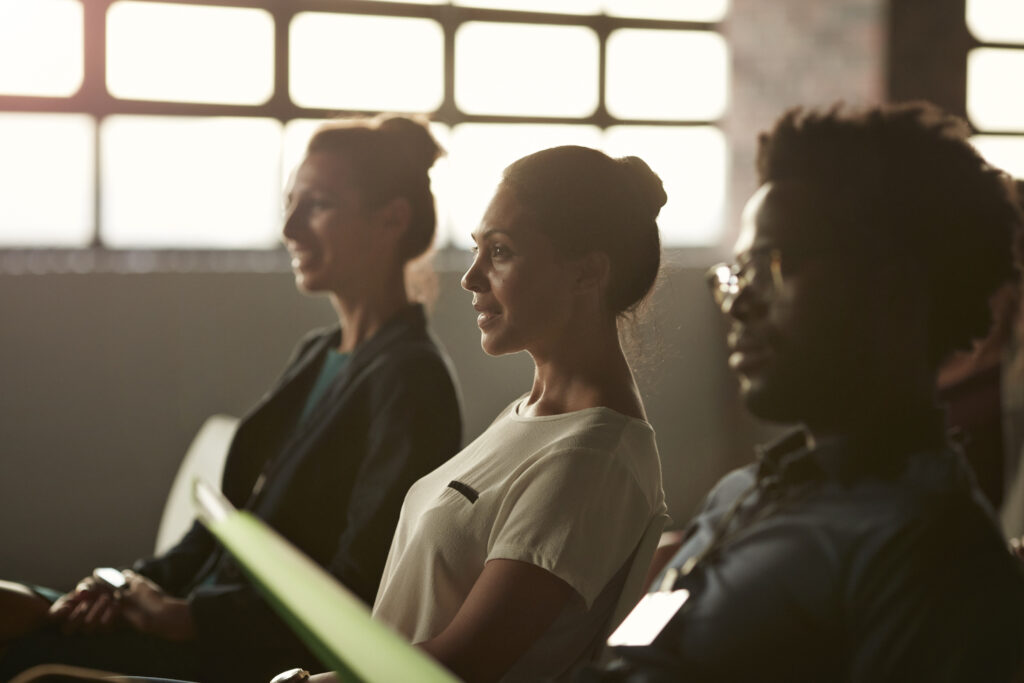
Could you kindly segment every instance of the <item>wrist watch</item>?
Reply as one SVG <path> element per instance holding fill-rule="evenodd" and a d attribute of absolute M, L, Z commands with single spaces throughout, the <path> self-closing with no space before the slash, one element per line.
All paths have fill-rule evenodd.
<path fill-rule="evenodd" d="M 274 677 L 270 683 L 296 683 L 308 681 L 310 677 L 309 672 L 301 668 L 296 668 L 282 672 Z"/>

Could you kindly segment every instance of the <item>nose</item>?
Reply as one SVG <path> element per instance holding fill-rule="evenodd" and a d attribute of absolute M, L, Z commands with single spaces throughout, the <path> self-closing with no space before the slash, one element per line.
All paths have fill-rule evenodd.
<path fill-rule="evenodd" d="M 750 317 L 764 306 L 764 302 L 753 290 L 749 284 L 741 284 L 736 292 L 726 297 L 721 304 L 721 309 L 724 314 L 742 322 L 748 321 Z"/>
<path fill-rule="evenodd" d="M 286 208 L 282 229 L 282 235 L 285 240 L 294 240 L 298 235 L 301 228 L 301 217 L 299 209 L 295 204 Z"/>
<path fill-rule="evenodd" d="M 461 285 L 464 290 L 471 292 L 478 293 L 486 290 L 487 284 L 487 280 L 482 271 L 479 254 L 475 255 L 472 263 L 461 279 Z"/>

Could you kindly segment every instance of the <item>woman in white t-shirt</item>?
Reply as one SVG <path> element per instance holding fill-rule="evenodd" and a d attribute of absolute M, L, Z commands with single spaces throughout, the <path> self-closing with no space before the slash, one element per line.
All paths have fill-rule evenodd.
<path fill-rule="evenodd" d="M 374 617 L 392 626 L 466 681 L 558 681 L 599 650 L 626 584 L 630 600 L 639 596 L 640 585 L 628 579 L 644 575 L 651 551 L 637 552 L 642 536 L 658 533 L 665 518 L 660 466 L 653 433 L 619 339 L 618 320 L 646 297 L 656 278 L 661 257 L 656 217 L 666 198 L 659 178 L 638 157 L 615 159 L 584 147 L 558 147 L 527 156 L 509 166 L 474 238 L 474 261 L 461 283 L 473 296 L 483 349 L 492 356 L 527 350 L 536 364 L 532 390 L 505 409 L 485 432 L 459 454 L 414 485 L 407 494 L 373 610 Z"/>

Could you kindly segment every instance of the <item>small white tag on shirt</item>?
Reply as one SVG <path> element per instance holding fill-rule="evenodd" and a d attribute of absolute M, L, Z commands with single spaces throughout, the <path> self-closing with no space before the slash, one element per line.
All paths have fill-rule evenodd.
<path fill-rule="evenodd" d="M 651 644 L 689 597 L 689 591 L 684 589 L 670 591 L 662 591 L 646 594 L 607 640 L 608 646 L 646 646 Z"/>

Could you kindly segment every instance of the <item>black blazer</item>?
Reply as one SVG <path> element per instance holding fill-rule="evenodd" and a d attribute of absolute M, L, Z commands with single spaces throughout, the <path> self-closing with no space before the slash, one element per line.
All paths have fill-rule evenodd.
<path fill-rule="evenodd" d="M 357 349 L 306 421 L 298 421 L 327 349 L 340 343 L 340 327 L 312 332 L 301 343 L 280 380 L 241 421 L 227 456 L 221 489 L 234 505 L 251 510 L 329 571 L 368 604 L 373 602 L 406 491 L 416 480 L 449 459 L 461 446 L 461 422 L 458 398 L 448 361 L 429 335 L 422 307 L 415 305 L 403 311 Z M 232 559 L 201 525 L 196 522 L 181 541 L 162 556 L 137 562 L 136 571 L 151 578 L 171 594 L 188 598 L 197 629 L 200 662 L 211 680 L 265 680 L 284 669 L 299 666 L 317 669 L 318 664 L 258 594 Z"/>

